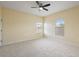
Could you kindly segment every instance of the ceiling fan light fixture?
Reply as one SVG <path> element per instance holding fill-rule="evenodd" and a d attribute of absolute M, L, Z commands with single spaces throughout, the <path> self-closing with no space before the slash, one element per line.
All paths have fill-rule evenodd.
<path fill-rule="evenodd" d="M 41 7 L 38 9 L 43 10 L 43 8 Z"/>

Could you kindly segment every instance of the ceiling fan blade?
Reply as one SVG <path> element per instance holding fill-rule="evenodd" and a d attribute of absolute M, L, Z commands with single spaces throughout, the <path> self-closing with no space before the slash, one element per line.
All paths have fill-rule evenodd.
<path fill-rule="evenodd" d="M 39 5 L 41 4 L 37 1 L 35 2 Z"/>
<path fill-rule="evenodd" d="M 50 6 L 50 4 L 47 4 L 42 7 L 45 7 Z"/>
<path fill-rule="evenodd" d="M 43 7 L 44 10 L 48 11 L 49 10 Z"/>
<path fill-rule="evenodd" d="M 37 7 L 30 7 L 33 8 L 39 8 Z"/>

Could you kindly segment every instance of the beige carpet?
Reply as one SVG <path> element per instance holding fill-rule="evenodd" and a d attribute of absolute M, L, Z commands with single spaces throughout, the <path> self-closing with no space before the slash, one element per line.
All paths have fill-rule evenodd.
<path fill-rule="evenodd" d="M 73 57 L 78 56 L 79 56 L 79 47 L 64 41 L 65 40 L 61 40 L 57 39 L 56 40 L 51 38 L 52 39 L 40 39 L 28 41 L 20 43 L 10 45 L 6 46 L 0 47 L 0 56 L 5 57 L 63 57 L 66 56 L 64 57 L 68 56 L 67 57 L 71 56 L 69 57 L 75 56 Z"/>

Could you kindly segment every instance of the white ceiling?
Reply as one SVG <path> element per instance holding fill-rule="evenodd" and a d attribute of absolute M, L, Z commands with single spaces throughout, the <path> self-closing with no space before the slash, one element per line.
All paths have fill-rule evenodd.
<path fill-rule="evenodd" d="M 79 1 L 39 1 L 44 4 L 49 3 L 52 5 L 48 7 L 45 7 L 49 10 L 47 11 L 39 11 L 39 9 L 37 8 L 32 8 L 30 7 L 38 6 L 35 1 L 0 1 L 0 6 L 1 6 L 14 9 L 19 11 L 31 13 L 38 16 L 46 16 L 60 11 L 73 7 L 79 5 Z"/>

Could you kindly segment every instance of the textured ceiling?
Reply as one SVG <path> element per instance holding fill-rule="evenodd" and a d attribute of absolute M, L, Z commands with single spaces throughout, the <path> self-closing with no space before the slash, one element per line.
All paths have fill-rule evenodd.
<path fill-rule="evenodd" d="M 19 11 L 26 12 L 39 16 L 46 16 L 60 11 L 73 7 L 79 5 L 79 1 L 39 1 L 44 4 L 49 3 L 52 5 L 48 7 L 45 7 L 49 10 L 47 11 L 39 11 L 39 9 L 37 8 L 32 8 L 30 7 L 38 6 L 35 1 L 6 1 L 8 2 L 4 1 L 2 1 L 0 2 L 0 6 L 1 6 L 14 9 Z"/>

